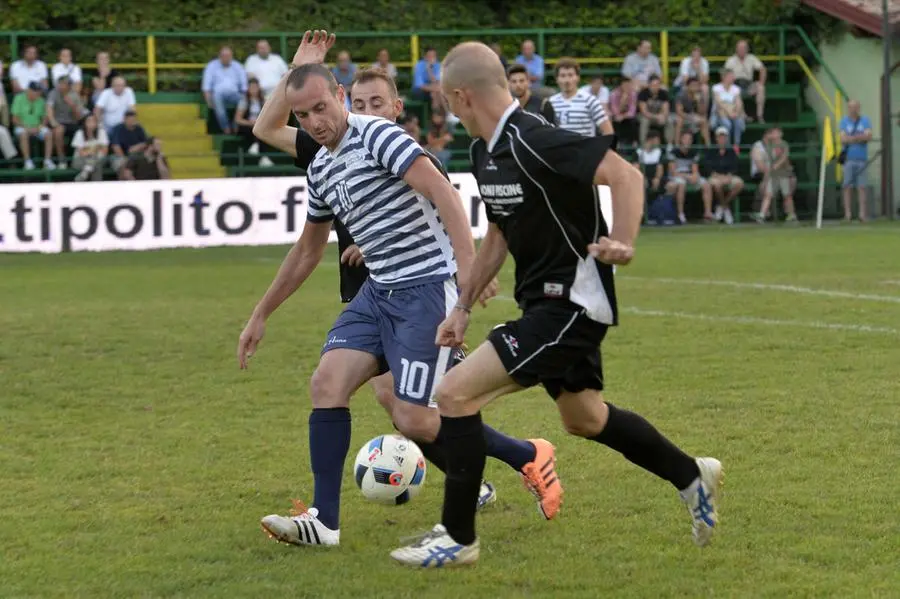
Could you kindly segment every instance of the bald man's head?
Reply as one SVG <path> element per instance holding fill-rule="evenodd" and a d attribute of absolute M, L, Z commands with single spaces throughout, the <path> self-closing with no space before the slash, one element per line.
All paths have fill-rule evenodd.
<path fill-rule="evenodd" d="M 446 94 L 455 89 L 466 89 L 474 91 L 484 91 L 494 87 L 502 89 L 507 89 L 507 78 L 505 70 L 496 53 L 488 46 L 479 42 L 465 42 L 454 47 L 446 56 L 443 62 L 441 71 L 442 77 L 442 85 Z"/>
<path fill-rule="evenodd" d="M 470 135 L 474 137 L 483 137 L 485 132 L 481 131 L 488 115 L 499 110 L 501 114 L 512 101 L 509 90 L 506 72 L 496 53 L 485 44 L 477 42 L 465 42 L 454 47 L 446 56 L 443 62 L 441 72 L 441 87 L 451 112 L 457 116 Z"/>

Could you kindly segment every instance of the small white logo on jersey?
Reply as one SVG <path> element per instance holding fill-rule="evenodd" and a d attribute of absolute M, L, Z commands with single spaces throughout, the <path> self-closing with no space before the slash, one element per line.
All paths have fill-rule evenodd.
<path fill-rule="evenodd" d="M 350 210 L 352 206 L 352 202 L 350 196 L 346 181 L 342 180 L 336 183 L 335 189 L 337 200 L 343 210 Z"/>
<path fill-rule="evenodd" d="M 550 297 L 562 297 L 564 293 L 564 285 L 560 283 L 544 283 L 543 287 L 545 296 Z"/>
<path fill-rule="evenodd" d="M 326 346 L 334 344 L 340 344 L 347 343 L 347 339 L 339 338 L 335 336 L 332 336 L 332 337 L 328 339 L 324 345 Z"/>
<path fill-rule="evenodd" d="M 489 158 L 489 160 L 486 166 L 485 165 L 485 170 L 494 171 L 498 170 L 492 158 Z"/>
<path fill-rule="evenodd" d="M 513 357 L 518 357 L 518 350 L 519 346 L 516 338 L 510 335 L 503 333 L 502 337 L 508 349 Z"/>

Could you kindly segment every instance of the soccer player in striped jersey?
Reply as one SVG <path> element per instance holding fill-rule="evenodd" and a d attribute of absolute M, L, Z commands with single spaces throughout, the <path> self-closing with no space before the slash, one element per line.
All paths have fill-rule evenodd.
<path fill-rule="evenodd" d="M 256 307 L 238 342 L 238 360 L 243 369 L 264 335 L 266 319 L 305 281 L 322 257 L 334 218 L 340 219 L 358 245 L 371 274 L 330 330 L 310 385 L 313 407 L 309 420 L 310 459 L 315 483 L 313 507 L 301 507 L 290 517 L 274 515 L 263 517 L 262 526 L 276 540 L 301 545 L 338 545 L 340 537 L 339 514 L 342 471 L 350 440 L 349 396 L 380 371 L 382 362 L 399 375 L 395 380 L 392 417 L 400 432 L 424 445 L 436 442 L 441 418 L 434 408 L 433 389 L 449 366 L 453 351 L 435 345 L 436 328 L 457 302 L 456 275 L 465 282 L 474 256 L 474 242 L 456 191 L 416 143 L 398 125 L 379 117 L 346 112 L 345 92 L 322 62 L 335 37 L 319 31 L 305 34 L 291 71 L 283 77 L 258 118 L 253 132 L 265 142 L 297 157 L 298 129 L 286 125 L 291 110 L 314 141 L 322 146 L 309 166 L 307 178 L 309 201 L 307 221 L 299 240 L 289 252 L 273 282 Z M 496 444 L 496 454 L 521 471 L 528 484 L 541 475 L 536 462 L 554 461 L 554 451 L 549 442 L 516 440 L 484 426 L 485 442 Z"/>
<path fill-rule="evenodd" d="M 602 135 L 613 135 L 613 127 L 602 106 L 595 96 L 579 89 L 580 75 L 580 65 L 572 58 L 561 58 L 557 63 L 555 69 L 557 84 L 561 91 L 548 99 L 552 105 L 556 115 L 557 125 L 562 128 L 576 132 L 589 137 L 597 136 L 598 131 Z"/>

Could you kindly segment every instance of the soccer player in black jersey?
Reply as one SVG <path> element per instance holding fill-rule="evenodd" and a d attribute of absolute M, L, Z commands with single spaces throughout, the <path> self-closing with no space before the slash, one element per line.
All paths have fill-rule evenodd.
<path fill-rule="evenodd" d="M 510 92 L 517 100 L 521 108 L 525 111 L 540 115 L 549 123 L 553 125 L 557 124 L 555 111 L 548 98 L 543 98 L 532 93 L 527 69 L 523 64 L 515 63 L 508 67 L 507 72 Z"/>
<path fill-rule="evenodd" d="M 508 252 L 515 259 L 515 297 L 523 312 L 520 318 L 495 327 L 488 339 L 440 382 L 436 395 L 442 415 L 441 436 L 446 449 L 448 466 L 442 521 L 419 541 L 391 552 L 394 559 L 415 567 L 454 566 L 476 562 L 479 554 L 474 505 L 485 462 L 480 409 L 496 398 L 540 383 L 555 401 L 567 432 L 615 449 L 628 460 L 667 481 L 677 488 L 691 515 L 693 540 L 700 546 L 709 542 L 717 522 L 717 506 L 722 470 L 718 459 L 689 457 L 639 415 L 605 402 L 599 347 L 609 327 L 616 325 L 618 318 L 612 266 L 630 263 L 643 211 L 643 176 L 615 152 L 615 136 L 587 137 L 553 126 L 522 110 L 509 94 L 503 69 L 493 52 L 483 44 L 468 41 L 448 52 L 442 67 L 442 87 L 451 109 L 475 140 L 469 154 L 490 224 L 467 280 L 461 280 L 459 303 L 438 330 L 437 344 L 454 346 L 463 342 L 472 304 L 482 287 L 498 273 Z M 614 226 L 609 231 L 595 194 L 597 184 L 611 187 Z M 558 482 L 548 463 L 548 476 L 542 480 L 543 493 L 552 495 Z"/>

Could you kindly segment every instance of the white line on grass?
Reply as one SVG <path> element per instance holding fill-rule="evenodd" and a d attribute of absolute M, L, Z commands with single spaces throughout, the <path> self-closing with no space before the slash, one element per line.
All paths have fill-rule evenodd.
<path fill-rule="evenodd" d="M 717 286 L 736 288 L 779 291 L 808 295 L 890 303 L 900 303 L 900 296 L 894 296 L 867 294 L 861 294 L 841 291 L 803 287 L 791 285 L 748 282 L 727 281 L 704 279 L 671 278 L 659 277 L 625 276 L 619 275 L 617 278 L 629 280 L 640 280 L 667 284 Z"/>
<path fill-rule="evenodd" d="M 832 323 L 817 321 L 784 320 L 754 317 L 732 316 L 717 316 L 698 313 L 645 309 L 633 307 L 622 307 L 620 312 L 642 316 L 659 317 L 724 323 L 729 324 L 742 324 L 783 327 L 793 327 L 823 330 L 836 330 L 863 333 L 874 333 L 900 336 L 900 329 L 886 327 L 841 323 Z M 504 295 L 497 295 L 495 299 L 513 302 L 514 298 Z"/>

